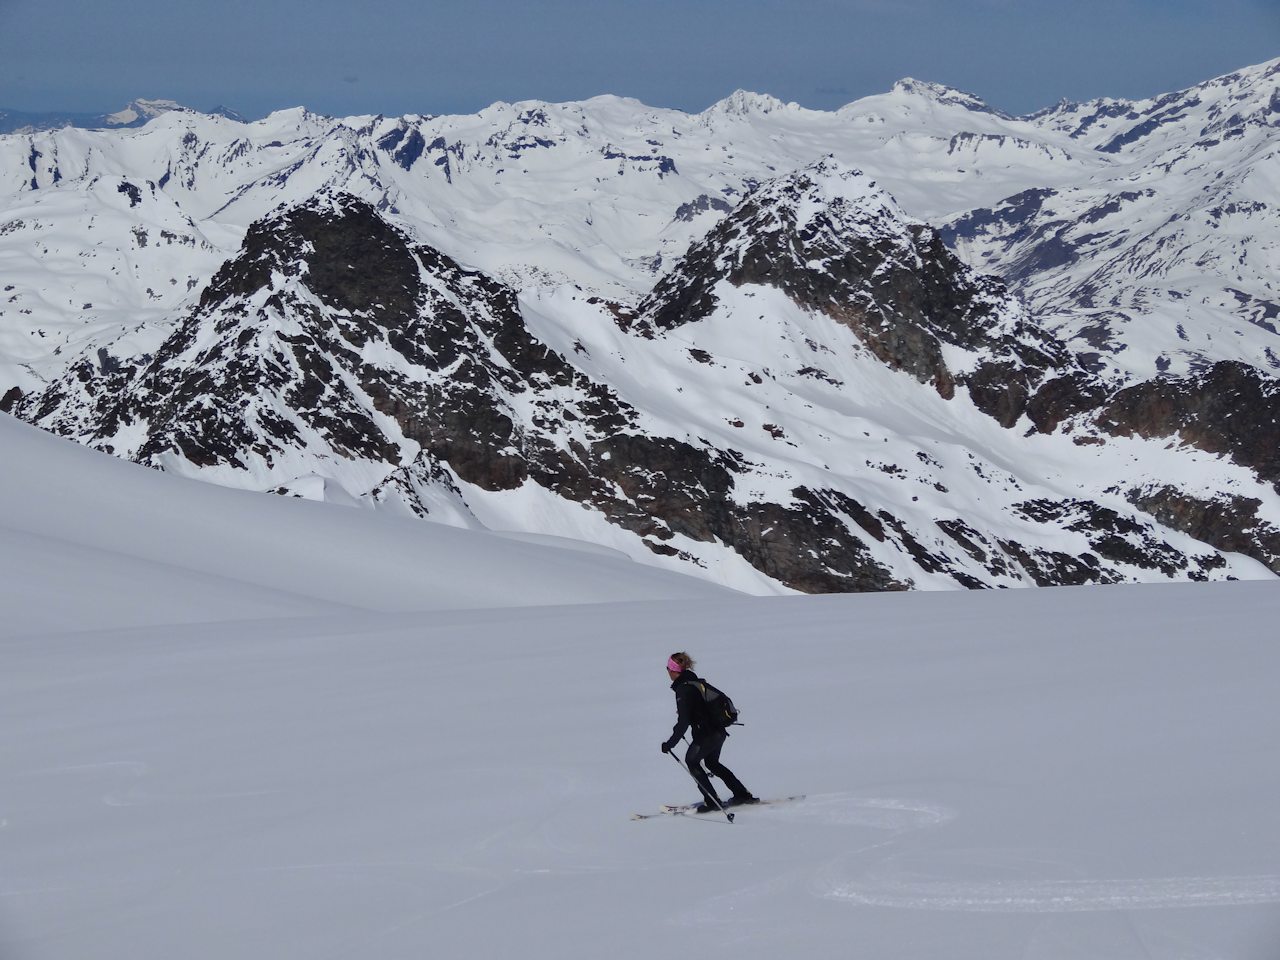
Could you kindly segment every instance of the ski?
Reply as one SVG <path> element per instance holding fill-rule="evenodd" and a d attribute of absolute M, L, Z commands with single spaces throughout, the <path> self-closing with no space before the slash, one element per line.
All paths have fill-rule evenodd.
<path fill-rule="evenodd" d="M 635 813 L 630 817 L 634 820 L 642 820 L 653 819 L 665 816 L 680 816 L 709 817 L 720 815 L 718 810 L 702 814 L 695 813 L 698 803 L 689 803 L 685 804 L 662 804 L 657 812 Z M 726 809 L 735 812 L 741 809 L 748 809 L 755 807 L 775 805 L 802 800 L 807 795 L 794 795 L 777 798 L 763 799 L 757 804 L 728 804 Z"/>

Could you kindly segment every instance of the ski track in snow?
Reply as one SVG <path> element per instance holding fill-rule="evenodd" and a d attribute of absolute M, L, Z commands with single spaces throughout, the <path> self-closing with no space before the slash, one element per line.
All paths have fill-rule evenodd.
<path fill-rule="evenodd" d="M 1107 912 L 1249 906 L 1280 903 L 1280 873 L 1248 876 L 1002 880 L 981 882 L 922 879 L 880 879 L 871 871 L 856 880 L 841 879 L 855 861 L 866 861 L 873 853 L 882 868 L 893 861 L 891 850 L 904 836 L 956 820 L 958 812 L 946 807 L 913 800 L 828 794 L 773 808 L 761 808 L 752 814 L 793 822 L 889 830 L 892 836 L 829 860 L 819 871 L 797 870 L 704 900 L 678 918 L 683 925 L 698 926 L 742 923 L 749 903 L 766 900 L 785 890 L 806 884 L 816 898 L 857 906 L 947 912 L 1031 914 Z M 1066 867 L 1061 861 L 1042 861 L 1043 865 Z"/>
<path fill-rule="evenodd" d="M 121 768 L 136 777 L 142 777 L 148 775 L 151 769 L 150 765 L 144 761 L 126 760 L 119 761 L 102 761 L 89 763 L 66 765 L 44 768 L 28 771 L 22 775 L 30 777 L 40 777 L 52 775 L 80 773 L 86 771 L 108 770 L 116 768 Z"/>
<path fill-rule="evenodd" d="M 821 869 L 815 882 L 811 868 L 792 870 L 782 875 L 704 900 L 678 918 L 681 923 L 692 926 L 727 924 L 738 925 L 754 914 L 745 909 L 749 903 L 768 900 L 783 891 L 797 887 L 807 887 L 819 897 L 824 897 L 829 883 L 820 879 L 830 873 L 834 865 L 865 857 L 875 851 L 890 848 L 905 835 L 939 826 L 956 818 L 957 812 L 945 806 L 909 799 L 851 796 L 847 794 L 820 794 L 809 796 L 797 802 L 749 809 L 753 819 L 759 815 L 796 824 L 806 823 L 823 826 L 856 827 L 890 831 L 889 837 L 847 852 Z"/>
<path fill-rule="evenodd" d="M 113 807 L 127 807 L 156 804 L 216 802 L 244 799 L 249 799 L 278 794 L 276 790 L 259 790 L 188 794 L 162 794 L 131 789 L 123 793 L 111 793 L 103 797 L 102 801 L 105 805 Z"/>
<path fill-rule="evenodd" d="M 908 799 L 853 797 L 842 794 L 812 795 L 801 801 L 764 809 L 770 816 L 796 821 L 812 821 L 841 826 L 859 826 L 903 832 L 940 825 L 956 818 L 957 812 L 944 806 Z"/>
<path fill-rule="evenodd" d="M 879 827 L 895 831 L 892 839 L 860 849 L 829 863 L 816 879 L 815 890 L 822 898 L 862 906 L 931 911 L 999 913 L 1057 913 L 1171 909 L 1280 903 L 1280 873 L 1254 876 L 1003 880 L 980 882 L 921 879 L 877 879 L 872 873 L 855 880 L 841 880 L 832 876 L 842 861 L 864 860 L 869 852 L 892 847 L 903 834 L 951 822 L 959 813 L 944 807 L 893 799 L 851 799 L 832 795 L 815 797 L 813 804 L 801 804 L 791 811 L 793 820 L 810 819 L 832 824 Z"/>
<path fill-rule="evenodd" d="M 1243 906 L 1280 903 L 1280 874 L 1228 877 L 1174 877 L 1143 879 L 1117 879 L 974 882 L 858 880 L 842 884 L 829 891 L 826 898 L 857 905 L 915 910 L 998 913 L 1055 913 L 1171 909 L 1224 906 Z"/>

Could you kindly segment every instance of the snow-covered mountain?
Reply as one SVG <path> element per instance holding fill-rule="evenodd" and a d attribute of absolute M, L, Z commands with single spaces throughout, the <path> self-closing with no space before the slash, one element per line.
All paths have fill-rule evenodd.
<path fill-rule="evenodd" d="M 173 111 L 196 112 L 172 100 L 137 98 L 119 110 L 103 114 L 76 112 L 31 112 L 0 109 L 0 134 L 15 133 L 31 133 L 70 127 L 90 129 L 120 129 L 141 127 L 156 117 Z M 243 122 L 245 118 L 228 108 L 220 106 L 208 111 L 209 115 L 222 116 Z"/>
<path fill-rule="evenodd" d="M 132 132 L 70 130 L 0 138 L 3 403 L 23 418 L 130 459 L 231 486 L 364 502 L 449 523 L 577 537 L 756 592 L 1266 576 L 1280 567 L 1280 509 L 1274 453 L 1280 410 L 1267 356 L 1275 333 L 1250 313 L 1271 294 L 1270 227 L 1242 253 L 1218 222 L 1192 218 L 1208 178 L 1220 203 L 1240 202 L 1275 175 L 1277 61 L 1150 104 L 1065 105 L 1029 118 L 1008 118 L 966 94 L 913 80 L 827 115 L 742 91 L 696 116 L 606 97 L 576 104 L 498 104 L 472 117 L 322 118 L 299 109 L 252 124 L 171 112 Z M 1141 181 L 1157 204 L 1128 203 L 1119 239 L 1098 243 L 1085 213 L 1040 230 L 1065 197 L 1109 212 L 1120 185 Z M 1142 267 L 1107 267 L 1106 250 L 1151 247 Z M 1235 146 L 1207 145 L 1217 123 L 1223 138 L 1255 147 L 1243 166 Z M 1185 239 L 1222 255 L 1182 259 Z M 1006 281 L 972 272 L 943 242 Z"/>
<path fill-rule="evenodd" d="M 1055 318 L 1056 329 L 1069 339 L 1089 346 L 1112 378 L 1148 377 L 1157 371 L 1196 372 L 1221 359 L 1236 360 L 1272 371 L 1280 368 L 1275 339 L 1280 311 L 1280 208 L 1276 207 L 1280 170 L 1280 66 L 1278 60 L 1152 100 L 1131 102 L 1109 100 L 1060 105 L 1035 117 L 1037 126 L 1066 136 L 1115 162 L 1080 183 L 1034 185 L 991 207 L 968 212 L 950 221 L 943 234 L 966 258 L 1004 275 L 1037 313 Z"/>

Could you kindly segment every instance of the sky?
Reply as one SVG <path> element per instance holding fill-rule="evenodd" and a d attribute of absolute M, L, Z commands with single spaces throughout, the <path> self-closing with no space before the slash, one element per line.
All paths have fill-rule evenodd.
<path fill-rule="evenodd" d="M 202 110 L 225 105 L 251 118 L 299 104 L 330 115 L 473 112 L 497 100 L 578 100 L 605 93 L 634 97 L 652 105 L 698 111 L 741 87 L 824 110 L 889 89 L 902 76 L 943 83 L 977 94 L 999 109 L 1018 115 L 1066 99 L 1153 96 L 1280 56 L 1280 0 L 835 0 L 364 0 L 221 0 L 217 3 L 182 0 L 0 0 L 0 107 L 16 110 L 98 112 L 117 110 L 135 97 L 168 98 Z"/>

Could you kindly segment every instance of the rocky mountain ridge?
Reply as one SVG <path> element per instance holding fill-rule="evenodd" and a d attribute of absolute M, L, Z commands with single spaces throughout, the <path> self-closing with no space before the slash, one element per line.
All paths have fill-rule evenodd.
<path fill-rule="evenodd" d="M 970 211 L 942 225 L 943 236 L 965 259 L 1001 274 L 1065 338 L 1087 346 L 1112 379 L 1146 378 L 1158 372 L 1196 373 L 1226 359 L 1276 371 L 1280 364 L 1273 339 L 1253 332 L 1277 333 L 1280 299 L 1275 280 L 1280 263 L 1280 216 L 1275 199 L 1276 174 L 1280 171 L 1280 60 L 1139 103 L 1109 100 L 1062 105 L 1037 117 L 1036 123 L 1117 160 L 1105 175 L 1079 184 L 1034 187 L 1011 196 L 994 206 Z"/>
<path fill-rule="evenodd" d="M 14 406 L 24 419 L 139 462 L 232 484 L 297 493 L 299 477 L 326 476 L 365 501 L 451 523 L 510 526 L 563 535 L 567 521 L 608 525 L 610 545 L 747 588 L 817 591 L 1122 581 L 1130 579 L 1240 575 L 1242 562 L 1156 524 L 1135 505 L 1093 498 L 1010 462 L 1034 460 L 1027 410 L 1053 385 L 1088 377 L 1064 345 L 1035 324 L 995 280 L 976 276 L 862 174 L 828 159 L 754 189 L 634 309 L 562 291 L 536 304 L 400 231 L 368 204 L 350 196 L 318 197 L 252 225 L 240 254 L 222 266 L 192 311 L 150 352 L 117 357 L 110 346 L 85 357 L 49 389 Z M 853 414 L 850 408 L 887 397 L 920 420 L 909 426 Z M 665 387 L 625 388 L 626 368 L 669 380 Z M 951 493 L 955 483 L 981 486 L 994 503 Z M 530 504 L 555 520 L 542 528 L 528 520 Z M 742 443 L 748 422 L 760 424 L 754 441 Z M 683 395 L 698 406 L 697 417 L 679 408 Z M 1039 433 L 1060 451 L 1066 439 Z M 926 421 L 940 437 L 918 435 Z"/>
<path fill-rule="evenodd" d="M 76 130 L 0 140 L 8 219 L 0 219 L 0 267 L 11 277 L 0 317 L 0 409 L 124 457 L 222 484 L 410 512 L 437 521 L 583 539 L 754 592 L 997 586 L 1272 575 L 1280 552 L 1274 455 L 1277 415 L 1267 322 L 1269 235 L 1219 237 L 1229 206 L 1264 184 L 1275 133 L 1264 93 L 1278 72 L 1267 64 L 1152 105 L 1064 105 L 1031 118 L 1008 118 L 968 95 L 912 80 L 830 115 L 741 92 L 695 117 L 608 97 L 581 104 L 499 104 L 471 118 L 321 118 L 298 110 L 254 124 L 172 113 L 126 134 Z M 1219 226 L 1169 210 L 1184 186 L 1212 179 Z M 1167 236 L 1199 247 L 1198 300 L 1187 293 L 1187 253 Z M 1234 147 L 1247 141 L 1257 164 L 1242 167 Z M 1230 149 L 1199 135 L 1217 123 Z M 976 274 L 956 254 L 1006 275 Z M 835 148 L 797 163 L 799 153 L 830 144 Z M 1130 259 L 1097 266 L 1108 249 Z M 1105 244 L 1089 229 L 1115 227 Z"/>

